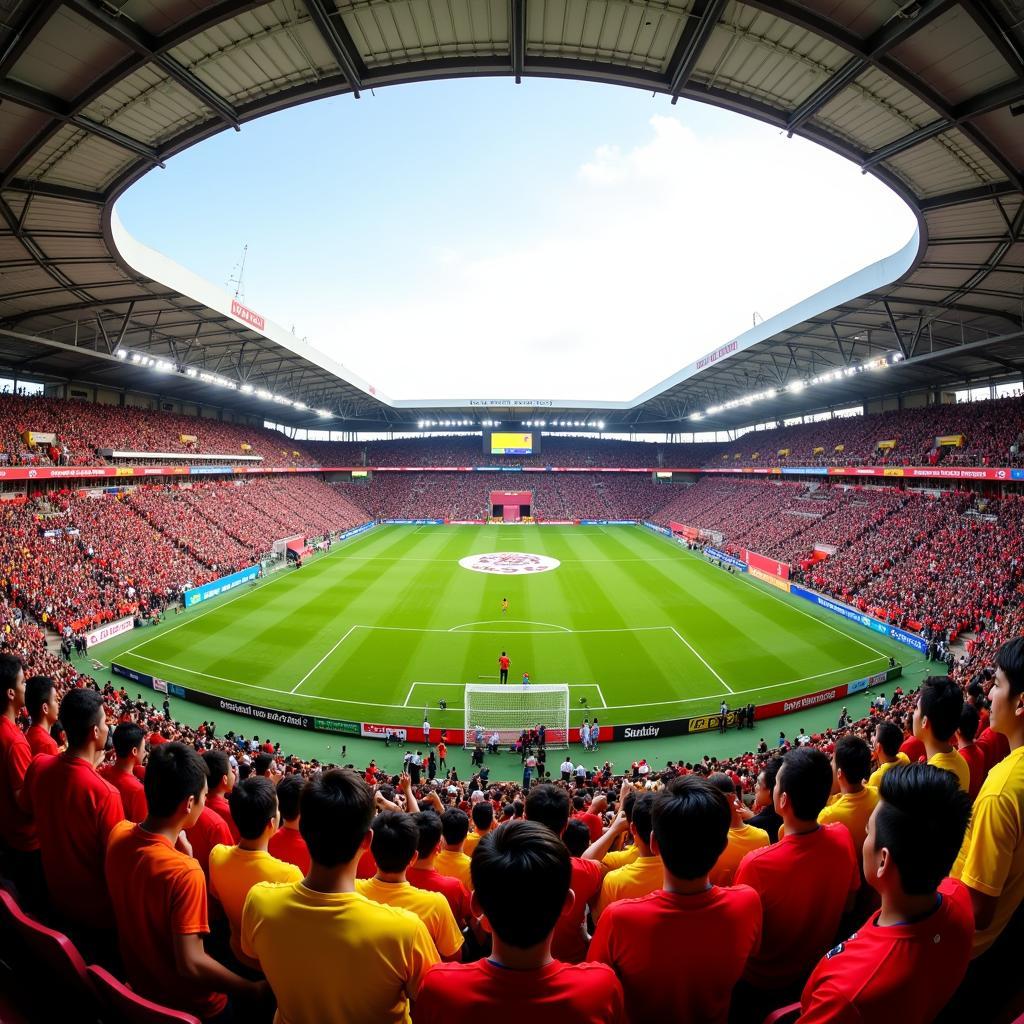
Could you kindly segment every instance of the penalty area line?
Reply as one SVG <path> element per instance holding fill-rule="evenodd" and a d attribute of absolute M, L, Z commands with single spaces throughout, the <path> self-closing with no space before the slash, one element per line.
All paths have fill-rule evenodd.
<path fill-rule="evenodd" d="M 672 631 L 676 636 L 700 661 L 725 689 L 730 694 L 734 694 L 735 691 L 731 688 L 714 668 L 709 663 L 685 638 L 675 627 L 670 627 Z"/>
<path fill-rule="evenodd" d="M 355 630 L 361 627 L 357 625 L 352 625 L 346 632 L 328 651 L 313 667 L 306 675 L 301 678 L 288 693 L 294 694 L 305 682 L 334 652 L 351 634 Z"/>

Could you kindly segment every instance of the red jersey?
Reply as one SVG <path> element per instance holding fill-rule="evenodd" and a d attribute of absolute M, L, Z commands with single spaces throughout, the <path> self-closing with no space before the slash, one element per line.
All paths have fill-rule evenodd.
<path fill-rule="evenodd" d="M 1009 744 L 1007 738 L 1001 734 L 995 732 L 991 728 L 987 728 L 978 735 L 975 744 L 984 751 L 986 773 L 1009 754 Z"/>
<path fill-rule="evenodd" d="M 763 913 L 763 937 L 760 950 L 748 962 L 743 978 L 756 987 L 766 989 L 780 988 L 804 979 L 834 938 L 849 895 L 857 892 L 860 884 L 860 866 L 849 831 L 844 824 L 821 825 L 812 832 L 796 835 L 785 835 L 778 843 L 747 853 L 735 874 L 735 885 L 750 885 L 760 896 Z"/>
<path fill-rule="evenodd" d="M 51 756 L 59 755 L 59 748 L 56 742 L 52 737 L 48 729 L 38 724 L 34 724 L 27 730 L 26 738 L 34 755 L 44 754 Z"/>
<path fill-rule="evenodd" d="M 600 917 L 587 958 L 609 964 L 622 982 L 631 1019 L 638 1021 L 671 1021 L 676 1024 L 727 1024 L 732 990 L 741 976 L 749 956 L 760 948 L 762 913 L 758 894 L 747 886 L 725 887 L 713 886 L 700 894 L 684 895 L 658 890 L 642 898 L 621 900 L 609 905 Z"/>
<path fill-rule="evenodd" d="M 592 843 L 601 837 L 604 831 L 604 824 L 600 816 L 589 811 L 576 812 L 572 817 L 583 822 L 587 825 Z"/>
<path fill-rule="evenodd" d="M 282 826 L 271 838 L 268 845 L 268 852 L 277 859 L 297 866 L 304 874 L 308 874 L 311 866 L 311 857 L 305 841 L 297 829 Z"/>
<path fill-rule="evenodd" d="M 905 739 L 900 747 L 900 751 L 906 754 L 909 759 L 910 763 L 915 763 L 926 759 L 927 755 L 926 749 L 922 741 L 911 735 Z"/>
<path fill-rule="evenodd" d="M 137 779 L 133 773 L 127 773 L 117 768 L 115 764 L 110 764 L 99 769 L 99 774 L 118 790 L 121 796 L 126 819 L 134 823 L 138 823 L 144 820 L 147 814 L 147 806 L 143 784 Z"/>
<path fill-rule="evenodd" d="M 567 965 L 556 960 L 537 970 L 511 970 L 486 959 L 467 964 L 437 963 L 428 972 L 415 1003 L 416 1024 L 450 1024 L 464 1014 L 467 1018 L 485 1020 L 490 1024 L 565 1024 L 625 1024 L 623 990 L 613 971 L 603 964 Z"/>
<path fill-rule="evenodd" d="M 970 771 L 970 779 L 968 791 L 972 801 L 976 798 L 987 773 L 985 761 L 985 751 L 974 742 L 964 747 L 959 748 L 958 753 L 967 763 Z"/>
<path fill-rule="evenodd" d="M 366 879 L 373 878 L 377 872 L 377 864 L 369 848 L 367 848 L 362 855 L 357 865 L 357 879 Z"/>
<path fill-rule="evenodd" d="M 552 944 L 552 954 L 556 959 L 569 963 L 579 963 L 587 959 L 587 944 L 584 939 L 582 930 L 588 905 L 593 906 L 596 902 L 603 877 L 601 862 L 572 857 L 571 887 L 576 897 L 571 908 L 563 912 L 555 927 Z"/>
<path fill-rule="evenodd" d="M 499 657 L 498 661 L 500 670 L 508 671 L 510 664 L 510 659 L 505 655 Z"/>
<path fill-rule="evenodd" d="M 206 807 L 213 812 L 221 817 L 227 826 L 231 834 L 233 843 L 237 843 L 240 838 L 240 834 L 232 818 L 228 801 L 221 793 L 214 796 L 208 796 L 206 803 Z"/>
<path fill-rule="evenodd" d="M 228 828 L 222 818 L 205 805 L 196 823 L 186 831 L 186 836 L 192 848 L 194 858 L 200 865 L 207 882 L 209 881 L 209 861 L 210 851 L 217 845 L 234 845 L 234 841 Z"/>
<path fill-rule="evenodd" d="M 0 715 L 0 836 L 6 844 L 15 849 L 26 852 L 37 849 L 39 845 L 31 815 L 18 803 L 17 794 L 24 789 L 26 777 L 33 758 L 33 754 L 28 740 L 20 728 L 5 715 Z"/>
<path fill-rule="evenodd" d="M 104 865 L 108 838 L 115 825 L 126 817 L 118 790 L 99 775 L 94 766 L 79 757 L 66 753 L 57 757 L 41 757 L 33 762 L 27 783 L 38 834 L 43 866 L 51 902 L 55 909 L 74 922 L 91 928 L 102 927 L 112 921 L 112 907 L 104 880 Z"/>
<path fill-rule="evenodd" d="M 441 893 L 449 903 L 452 913 L 460 927 L 469 919 L 472 913 L 470 905 L 470 894 L 459 878 L 443 875 L 435 869 L 413 868 L 407 871 L 406 876 L 411 885 L 422 890 Z"/>
<path fill-rule="evenodd" d="M 933 913 L 916 923 L 879 927 L 877 911 L 853 936 L 830 951 L 819 963 L 803 990 L 800 1024 L 852 1024 L 871 1020 L 872 1024 L 926 1024 L 935 1018 L 963 980 L 971 955 L 974 923 L 969 891 L 959 882 L 948 878 L 940 886 L 941 902 Z"/>

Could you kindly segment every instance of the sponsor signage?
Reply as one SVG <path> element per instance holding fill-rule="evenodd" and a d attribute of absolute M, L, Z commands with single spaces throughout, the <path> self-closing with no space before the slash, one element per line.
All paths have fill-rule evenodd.
<path fill-rule="evenodd" d="M 580 519 L 580 525 L 636 525 L 637 521 L 632 519 Z"/>
<path fill-rule="evenodd" d="M 444 525 L 444 519 L 385 519 L 380 521 L 385 524 L 398 525 Z"/>
<path fill-rule="evenodd" d="M 371 529 L 378 524 L 375 521 L 371 521 L 349 530 L 339 535 L 338 540 L 341 541 L 361 534 Z"/>
<path fill-rule="evenodd" d="M 642 525 L 651 530 L 664 536 L 671 536 L 671 532 L 668 528 L 660 526 L 649 521 L 644 521 Z"/>
<path fill-rule="evenodd" d="M 313 722 L 313 729 L 317 731 L 341 734 L 346 735 L 357 736 L 361 736 L 361 728 L 359 723 L 324 718 L 314 717 Z"/>
<path fill-rule="evenodd" d="M 716 560 L 720 562 L 731 566 L 742 572 L 746 572 L 748 568 L 746 563 L 732 555 L 719 549 L 710 546 L 704 548 L 704 554 L 707 558 Z"/>
<path fill-rule="evenodd" d="M 767 573 L 752 566 L 749 569 L 749 573 L 752 577 L 783 591 L 789 593 L 791 588 L 791 585 L 789 580 Z"/>
<path fill-rule="evenodd" d="M 734 340 L 720 347 L 697 360 L 694 365 L 697 370 L 701 370 L 738 351 L 738 340 Z"/>
<path fill-rule="evenodd" d="M 199 587 L 188 590 L 183 595 L 185 607 L 188 608 L 206 600 L 212 599 L 249 581 L 256 579 L 262 568 L 256 564 L 240 571 L 210 582 Z"/>
<path fill-rule="evenodd" d="M 859 610 L 843 603 L 797 585 L 793 584 L 790 591 L 793 595 L 797 596 L 846 619 L 857 623 L 884 635 L 889 635 L 889 626 Z"/>
<path fill-rule="evenodd" d="M 201 475 L 228 474 L 232 473 L 232 467 L 228 465 L 199 465 L 187 467 L 189 475 Z M 156 475 L 163 471 L 159 467 L 153 467 L 156 471 Z"/>
<path fill-rule="evenodd" d="M 365 738 L 370 738 L 385 739 L 389 733 L 394 740 L 403 743 L 407 741 L 409 737 L 407 727 L 389 726 L 371 723 L 360 723 L 360 735 Z"/>
<path fill-rule="evenodd" d="M 134 617 L 125 617 L 114 621 L 105 623 L 85 633 L 86 648 L 90 648 L 105 641 L 128 632 L 135 628 L 135 622 Z"/>
<path fill-rule="evenodd" d="M 552 408 L 554 404 L 552 400 L 502 399 L 470 399 L 467 404 L 472 407 L 523 407 Z"/>
<path fill-rule="evenodd" d="M 245 306 L 233 298 L 231 305 L 231 315 L 261 332 L 265 330 L 265 318 Z"/>
<path fill-rule="evenodd" d="M 888 633 L 891 638 L 909 646 L 921 653 L 926 653 L 928 646 L 927 640 L 915 634 L 894 626 L 888 626 Z"/>
<path fill-rule="evenodd" d="M 788 564 L 752 551 L 744 550 L 743 555 L 748 565 L 759 569 L 766 574 L 773 575 L 781 579 L 789 579 L 790 573 L 790 568 Z"/>

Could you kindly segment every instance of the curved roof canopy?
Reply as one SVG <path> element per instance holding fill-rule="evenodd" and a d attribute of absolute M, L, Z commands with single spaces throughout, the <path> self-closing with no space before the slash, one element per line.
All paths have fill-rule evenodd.
<path fill-rule="evenodd" d="M 78 0 L 0 0 L 0 367 L 156 391 L 151 368 L 116 356 L 122 348 L 170 363 L 159 392 L 219 402 L 262 416 L 257 389 L 302 402 L 272 415 L 289 422 L 315 421 L 314 408 L 330 410 L 332 429 L 402 427 L 431 414 L 425 403 L 395 403 L 282 331 L 255 330 L 218 290 L 173 274 L 146 276 L 112 215 L 113 202 L 133 181 L 187 146 L 268 112 L 320 97 L 415 80 L 486 75 L 553 76 L 621 84 L 723 106 L 807 137 L 849 158 L 893 187 L 918 214 L 919 233 L 910 250 L 810 299 L 628 403 L 453 403 L 437 403 L 433 410 L 491 415 L 565 414 L 614 429 L 683 430 L 730 426 L 929 385 L 952 384 L 1024 371 L 1024 116 L 1024 3 L 1020 0 L 806 0 L 646 0 Z M 843 372 L 886 355 L 891 365 L 882 373 Z M 756 412 L 737 399 L 761 393 Z M 815 380 L 813 403 L 801 387 Z"/>

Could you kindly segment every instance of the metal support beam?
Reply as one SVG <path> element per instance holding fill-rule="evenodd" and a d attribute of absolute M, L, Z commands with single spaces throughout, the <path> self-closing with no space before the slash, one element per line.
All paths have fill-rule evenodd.
<path fill-rule="evenodd" d="M 726 0 L 698 0 L 690 17 L 681 35 L 669 66 L 669 92 L 673 105 L 677 102 L 681 93 L 695 69 L 702 52 L 719 21 L 726 5 Z"/>
<path fill-rule="evenodd" d="M 526 49 L 526 0 L 511 0 L 511 14 L 510 53 L 512 70 L 516 84 L 520 84 L 524 73 Z"/>
<path fill-rule="evenodd" d="M 1018 190 L 1012 182 L 999 182 L 935 196 L 921 200 L 919 204 L 921 211 L 925 213 L 935 210 L 991 199 L 995 199 L 1001 196 L 1016 193 Z"/>
<path fill-rule="evenodd" d="M 950 129 L 953 125 L 945 119 L 939 119 L 883 146 L 871 153 L 861 164 L 862 171 L 866 171 L 877 164 L 935 137 Z"/>
<path fill-rule="evenodd" d="M 325 5 L 324 0 L 304 0 L 305 5 L 313 21 L 336 62 L 351 85 L 354 98 L 359 99 L 362 87 L 361 83 L 362 75 L 360 68 L 362 62 L 357 53 L 355 46 L 337 11 L 333 12 L 336 17 L 332 18 Z"/>
<path fill-rule="evenodd" d="M 0 80 L 18 60 L 48 21 L 52 15 L 61 5 L 62 0 L 48 0 L 44 3 L 29 4 L 27 14 L 10 39 L 6 47 L 0 55 Z"/>

